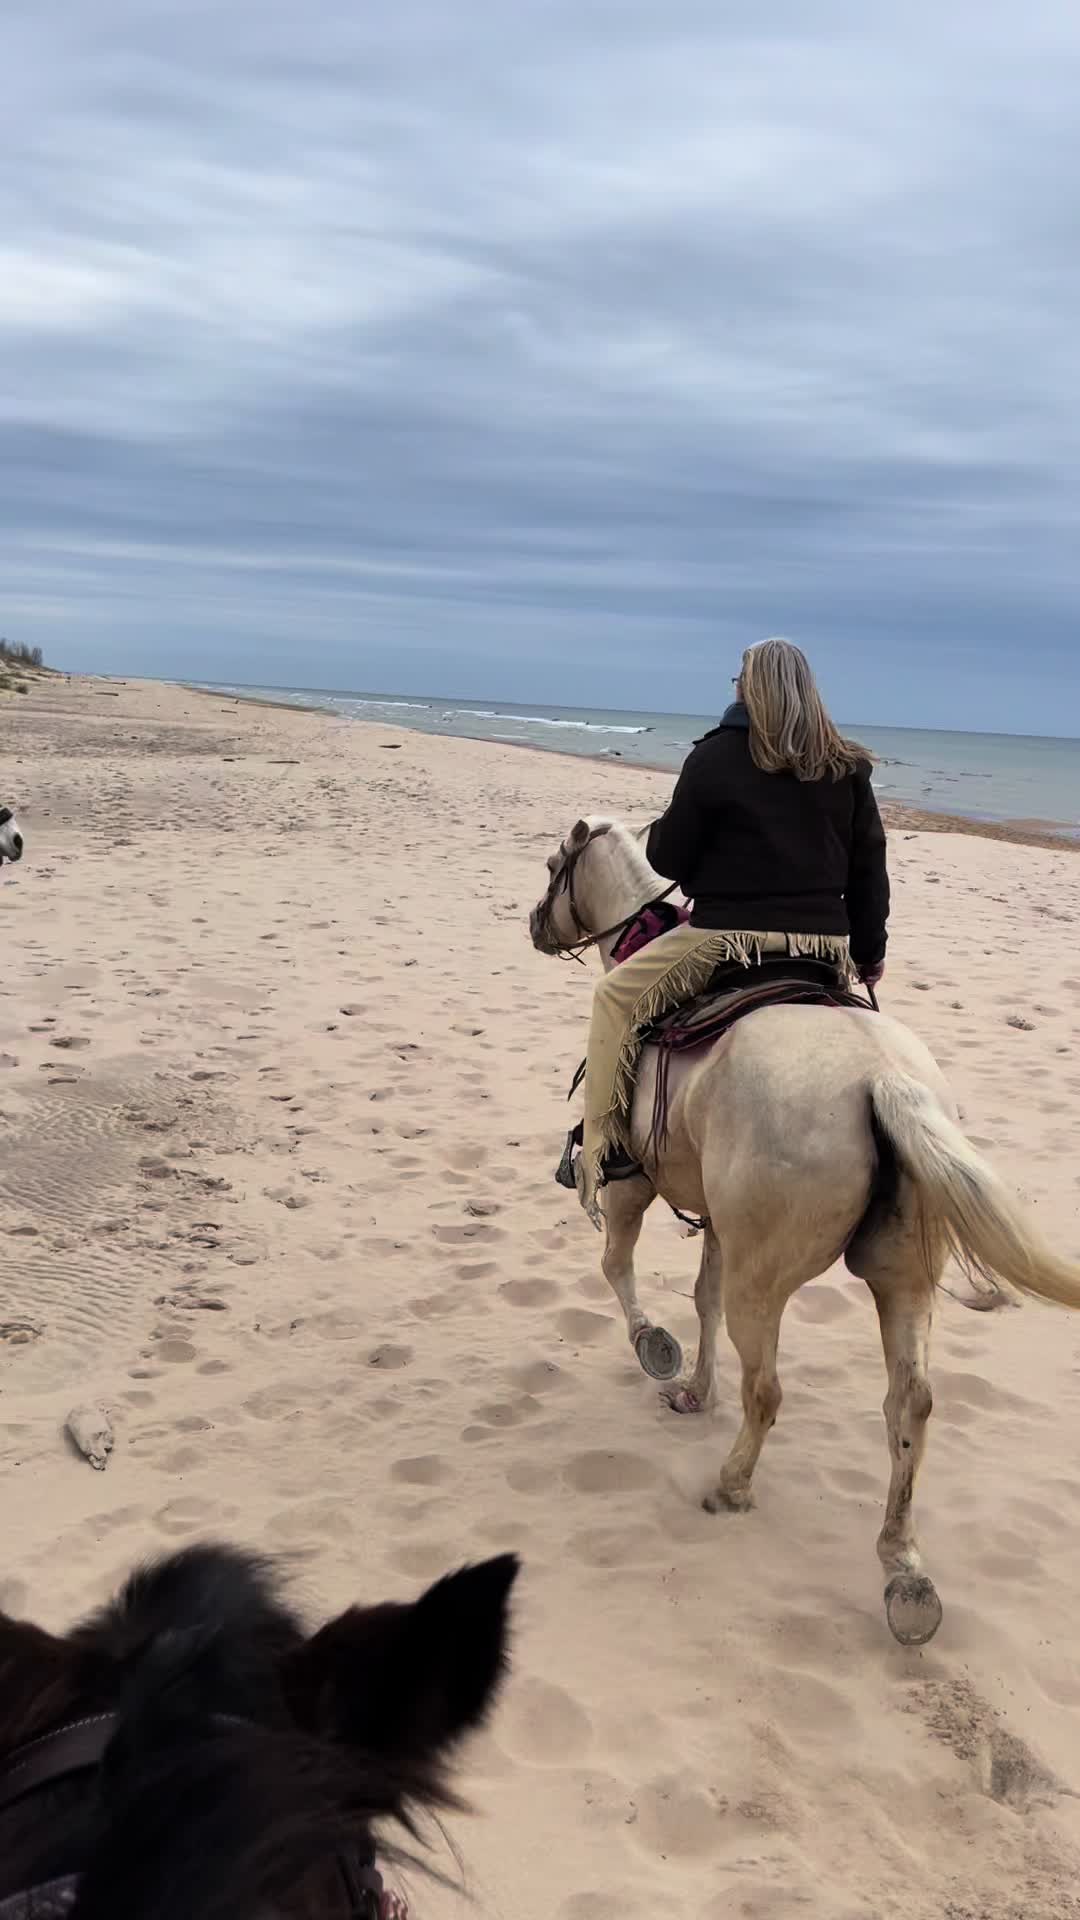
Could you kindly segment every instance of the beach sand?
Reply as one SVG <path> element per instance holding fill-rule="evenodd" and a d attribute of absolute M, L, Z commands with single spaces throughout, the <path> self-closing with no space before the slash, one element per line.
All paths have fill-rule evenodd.
<path fill-rule="evenodd" d="M 451 1821 L 471 1898 L 414 1884 L 416 1920 L 472 1912 L 515 1920 L 785 1920 L 1024 1920 L 1080 1914 L 1080 1323 L 1039 1306 L 978 1315 L 943 1297 L 934 1340 L 935 1409 L 919 1502 L 923 1543 L 946 1610 L 941 1635 L 925 1653 L 903 1652 L 887 1636 L 874 1543 L 887 1476 L 877 1322 L 863 1287 L 838 1270 L 796 1297 L 784 1322 L 781 1421 L 765 1448 L 750 1516 L 710 1519 L 697 1502 L 738 1421 L 735 1360 L 725 1353 L 721 1409 L 704 1425 L 667 1416 L 634 1362 L 598 1267 L 599 1241 L 551 1176 L 566 1124 L 565 1085 L 583 1050 L 591 973 L 534 956 L 524 926 L 550 851 L 580 811 L 647 820 L 670 793 L 670 777 L 356 725 L 162 687 L 54 681 L 5 706 L 4 792 L 26 829 L 27 860 L 0 873 L 4 968 L 0 1013 L 0 1603 L 57 1628 L 100 1599 L 141 1555 L 220 1535 L 284 1554 L 313 1621 L 352 1600 L 407 1596 L 452 1565 L 512 1547 L 524 1556 L 512 1684 L 465 1772 L 477 1818 Z M 1080 1255 L 1080 867 L 1072 853 L 900 828 L 890 844 L 897 903 L 884 1004 L 925 1036 L 954 1080 L 970 1133 L 1029 1200 L 1060 1251 Z M 692 1348 L 696 1243 L 657 1205 L 642 1240 L 641 1297 Z M 117 1449 L 95 1474 L 61 1437 L 65 1413 L 90 1398 L 112 1411 Z"/>

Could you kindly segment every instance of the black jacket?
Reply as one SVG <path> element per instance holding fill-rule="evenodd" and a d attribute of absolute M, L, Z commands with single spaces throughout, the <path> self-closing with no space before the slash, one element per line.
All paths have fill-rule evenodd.
<path fill-rule="evenodd" d="M 651 866 L 664 877 L 676 880 L 693 904 L 692 924 L 705 929 L 850 935 L 853 961 L 862 973 L 884 960 L 889 899 L 885 836 L 871 783 L 871 763 L 861 761 L 852 776 L 801 783 L 792 773 L 763 773 L 751 758 L 746 709 L 738 703 L 729 709 L 718 727 L 699 741 L 686 761 L 667 812 L 650 830 L 647 852 Z"/>

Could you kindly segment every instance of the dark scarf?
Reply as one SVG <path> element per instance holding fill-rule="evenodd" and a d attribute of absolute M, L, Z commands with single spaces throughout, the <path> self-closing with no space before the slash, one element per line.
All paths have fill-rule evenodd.
<path fill-rule="evenodd" d="M 717 726 L 704 735 L 704 739 L 711 738 L 723 730 L 730 729 L 748 731 L 750 724 L 748 710 L 742 701 L 736 700 L 726 709 Z M 693 743 L 699 746 L 702 741 L 698 740 Z"/>

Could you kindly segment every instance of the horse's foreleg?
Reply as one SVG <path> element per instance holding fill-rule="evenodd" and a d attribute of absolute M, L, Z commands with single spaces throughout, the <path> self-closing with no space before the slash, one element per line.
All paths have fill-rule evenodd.
<path fill-rule="evenodd" d="M 751 1505 L 751 1480 L 766 1435 L 775 1422 L 783 1396 L 776 1369 L 779 1327 L 786 1296 L 740 1274 L 729 1278 L 725 1303 L 728 1331 L 742 1364 L 743 1422 L 714 1492 L 705 1498 L 706 1511 L 717 1512 L 725 1508 L 743 1510 Z"/>
<path fill-rule="evenodd" d="M 716 1343 L 723 1317 L 723 1284 L 720 1247 L 710 1224 L 704 1230 L 701 1257 L 694 1298 L 699 1321 L 699 1343 L 695 1367 L 692 1376 L 661 1391 L 661 1400 L 676 1413 L 689 1414 L 710 1411 L 715 1399 L 716 1359 Z"/>
<path fill-rule="evenodd" d="M 649 1323 L 638 1302 L 634 1264 L 634 1252 L 640 1235 L 645 1213 L 655 1196 L 655 1189 L 644 1176 L 610 1182 L 604 1190 L 604 1212 L 606 1241 L 602 1262 L 603 1273 L 622 1307 L 631 1346 L 648 1327 Z"/>

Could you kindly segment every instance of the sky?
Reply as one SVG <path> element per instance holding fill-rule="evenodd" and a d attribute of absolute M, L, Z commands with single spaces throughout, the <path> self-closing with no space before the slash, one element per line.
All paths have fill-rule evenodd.
<path fill-rule="evenodd" d="M 0 22 L 0 631 L 73 670 L 705 712 L 723 704 L 743 646 L 778 631 L 804 645 L 841 720 L 1080 735 L 1080 114 L 1080 10 L 1069 0 L 662 0 L 313 0 L 39 0 Z"/>

